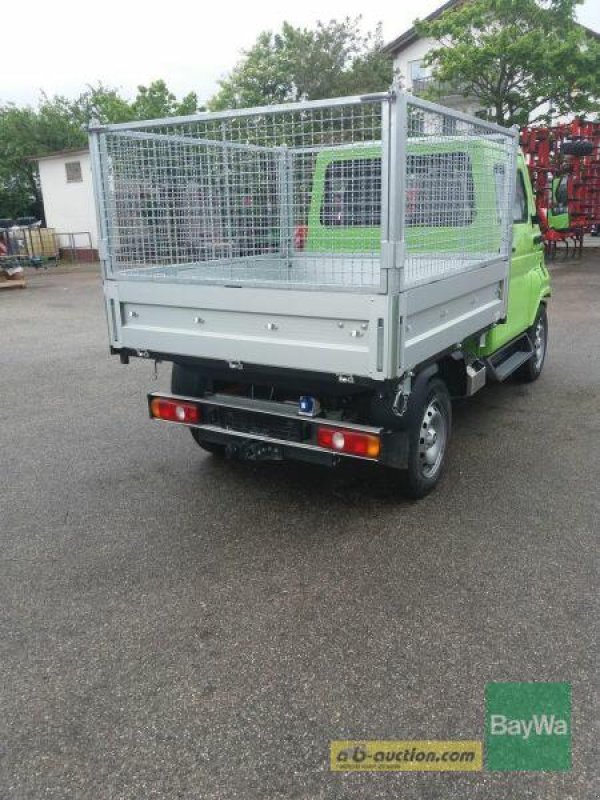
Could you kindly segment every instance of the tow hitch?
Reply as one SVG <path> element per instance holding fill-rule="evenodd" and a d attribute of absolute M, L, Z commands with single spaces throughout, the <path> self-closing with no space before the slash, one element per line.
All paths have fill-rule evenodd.
<path fill-rule="evenodd" d="M 283 461 L 283 451 L 281 446 L 261 441 L 251 440 L 246 440 L 240 443 L 234 442 L 228 443 L 226 447 L 226 456 L 229 458 L 236 458 L 241 460 L 256 461 Z"/>

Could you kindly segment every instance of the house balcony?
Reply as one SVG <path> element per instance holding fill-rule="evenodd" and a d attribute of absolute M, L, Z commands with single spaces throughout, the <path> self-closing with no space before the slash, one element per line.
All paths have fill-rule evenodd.
<path fill-rule="evenodd" d="M 478 99 L 470 95 L 465 95 L 464 88 L 458 82 L 442 81 L 434 76 L 413 78 L 412 85 L 407 87 L 408 91 L 418 97 L 423 97 L 459 111 L 473 115 L 477 115 L 482 111 L 482 107 Z"/>
<path fill-rule="evenodd" d="M 411 90 L 414 95 L 419 96 L 428 95 L 438 97 L 463 97 L 464 93 L 462 87 L 457 82 L 443 81 L 434 76 L 425 76 L 427 77 L 413 78 Z"/>

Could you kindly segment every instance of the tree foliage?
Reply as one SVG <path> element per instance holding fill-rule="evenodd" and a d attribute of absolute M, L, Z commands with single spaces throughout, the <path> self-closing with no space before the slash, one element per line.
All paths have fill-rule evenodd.
<path fill-rule="evenodd" d="M 219 82 L 220 89 L 208 104 L 211 110 L 246 107 L 276 103 L 365 93 L 387 89 L 393 79 L 391 58 L 382 52 L 383 43 L 380 26 L 372 33 L 362 34 L 360 30 L 360 18 L 354 19 L 347 18 L 342 21 L 319 22 L 314 29 L 299 28 L 285 22 L 279 32 L 263 32 L 227 77 Z"/>
<path fill-rule="evenodd" d="M 13 104 L 0 105 L 0 216 L 9 218 L 28 215 L 41 216 L 42 206 L 35 157 L 66 149 L 84 147 L 87 141 L 85 127 L 93 117 L 103 122 L 118 122 L 194 113 L 199 110 L 197 97 L 193 92 L 178 100 L 162 80 L 157 80 L 146 86 L 139 86 L 135 98 L 130 101 L 122 97 L 117 90 L 98 85 L 89 88 L 74 100 L 59 96 L 49 98 L 43 93 L 37 107 L 19 107 Z"/>
<path fill-rule="evenodd" d="M 575 22 L 575 10 L 582 0 L 468 0 L 432 21 L 415 22 L 420 36 L 433 38 L 437 43 L 427 57 L 438 80 L 456 85 L 465 96 L 476 96 L 493 120 L 504 125 L 521 124 L 548 116 L 548 103 L 555 114 L 582 113 L 597 109 L 600 95 L 600 43 Z"/>

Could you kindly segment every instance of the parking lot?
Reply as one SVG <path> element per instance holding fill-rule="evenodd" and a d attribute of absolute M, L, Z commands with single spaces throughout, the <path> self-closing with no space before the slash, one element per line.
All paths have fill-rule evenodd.
<path fill-rule="evenodd" d="M 28 289 L 0 292 L 0 458 L 2 482 L 0 509 L 0 798 L 316 800 L 322 798 L 585 800 L 594 797 L 594 705 L 598 572 L 596 551 L 600 502 L 600 250 L 590 249 L 581 260 L 555 261 L 548 361 L 538 383 L 495 385 L 456 406 L 449 466 L 438 490 L 417 504 L 402 499 L 391 476 L 354 464 L 330 471 L 306 465 L 230 463 L 203 454 L 186 431 L 150 422 L 146 413 L 145 392 L 169 386 L 169 367 L 136 360 L 126 367 L 109 355 L 99 275 L 88 266 L 31 274 Z M 331 739 L 482 739 L 487 681 L 571 681 L 573 694 L 573 770 L 567 773 L 432 773 L 334 774 L 328 770 L 328 746 Z"/>

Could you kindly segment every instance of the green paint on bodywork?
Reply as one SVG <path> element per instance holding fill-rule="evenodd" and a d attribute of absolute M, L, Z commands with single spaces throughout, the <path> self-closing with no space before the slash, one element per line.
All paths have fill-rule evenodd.
<path fill-rule="evenodd" d="M 525 195 L 526 209 L 525 219 L 513 222 L 512 254 L 508 290 L 508 301 L 506 319 L 487 332 L 483 346 L 473 342 L 470 349 L 480 357 L 488 356 L 522 334 L 526 330 L 533 325 L 540 306 L 551 294 L 550 277 L 545 265 L 543 244 L 534 242 L 535 238 L 541 236 L 538 224 L 532 222 L 536 210 L 527 168 L 523 156 L 519 154 L 517 179 L 522 182 Z"/>

